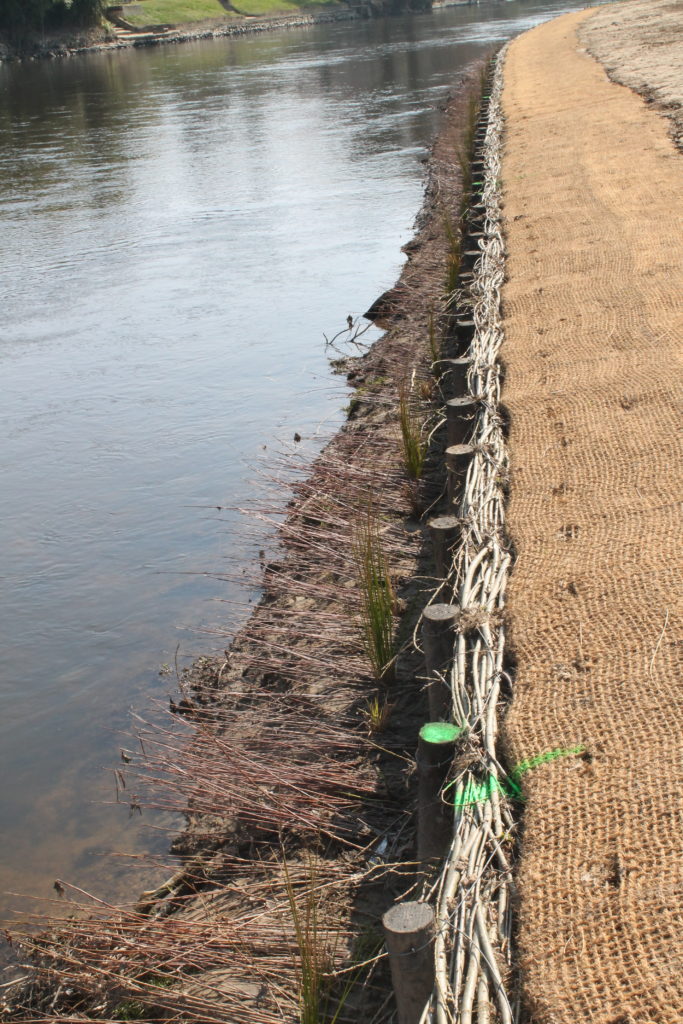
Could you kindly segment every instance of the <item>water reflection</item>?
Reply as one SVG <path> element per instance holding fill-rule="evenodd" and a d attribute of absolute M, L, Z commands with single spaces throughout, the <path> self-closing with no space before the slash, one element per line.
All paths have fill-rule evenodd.
<path fill-rule="evenodd" d="M 199 507 L 242 505 L 274 470 L 274 439 L 300 432 L 312 452 L 340 419 L 340 385 L 328 376 L 321 333 L 342 325 L 348 312 L 359 313 L 394 280 L 421 196 L 421 162 L 438 122 L 438 106 L 466 63 L 496 41 L 569 4 L 522 1 L 443 10 L 431 16 L 324 26 L 259 36 L 0 68 L 0 211 L 3 221 L 1 267 L 6 288 L 0 312 L 0 363 L 3 380 L 0 533 L 3 550 L 0 685 L 3 777 L 13 779 L 0 796 L 5 842 L 0 887 L 49 894 L 56 875 L 115 896 L 125 872 L 120 863 L 102 862 L 107 849 L 144 850 L 151 842 L 124 810 L 98 806 L 113 797 L 113 783 L 98 768 L 114 765 L 128 707 L 170 688 L 155 669 L 172 658 L 178 638 L 186 657 L 218 642 L 191 630 L 246 615 L 248 595 L 194 573 L 249 565 L 264 538 L 250 535 L 237 515 Z"/>

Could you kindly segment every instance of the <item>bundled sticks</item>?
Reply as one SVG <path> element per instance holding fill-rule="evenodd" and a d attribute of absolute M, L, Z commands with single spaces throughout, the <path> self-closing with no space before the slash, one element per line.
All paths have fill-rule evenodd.
<path fill-rule="evenodd" d="M 461 764 L 444 798 L 454 805 L 454 833 L 451 846 L 433 893 L 436 899 L 435 989 L 422 1017 L 423 1024 L 469 1024 L 472 1020 L 510 1024 L 518 1017 L 510 992 L 512 907 L 511 857 L 515 822 L 501 783 L 505 777 L 497 752 L 498 717 L 502 705 L 505 635 L 502 617 L 507 575 L 511 560 L 504 533 L 504 493 L 508 461 L 500 409 L 500 367 L 496 360 L 502 340 L 500 294 L 504 273 L 499 191 L 502 123 L 500 104 L 504 50 L 497 59 L 488 110 L 479 127 L 482 182 L 472 220 L 477 228 L 479 250 L 470 287 L 473 336 L 467 354 L 471 362 L 469 385 L 478 407 L 469 440 L 474 452 L 456 511 L 462 525 L 447 583 L 461 611 L 450 678 L 454 722 L 468 732 L 470 757 L 465 767 Z"/>

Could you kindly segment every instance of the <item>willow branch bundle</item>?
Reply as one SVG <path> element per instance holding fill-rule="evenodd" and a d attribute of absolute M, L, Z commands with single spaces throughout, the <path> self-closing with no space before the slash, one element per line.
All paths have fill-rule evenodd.
<path fill-rule="evenodd" d="M 396 528 L 404 505 L 409 509 L 404 493 L 405 477 L 401 469 L 398 444 L 387 443 L 387 430 L 379 437 L 368 430 L 366 439 L 359 445 L 359 431 L 344 432 L 316 463 L 308 479 L 294 483 L 295 500 L 282 518 L 255 512 L 277 529 L 285 554 L 283 561 L 265 564 L 262 578 L 253 578 L 254 585 L 263 584 L 265 595 L 256 613 L 240 631 L 238 654 L 248 650 L 251 670 L 272 674 L 300 688 L 316 686 L 316 676 L 324 676 L 328 690 L 332 678 L 362 685 L 369 675 L 377 676 L 394 655 L 393 640 L 394 625 L 393 578 L 410 575 L 419 540 Z M 378 602 L 368 601 L 369 584 L 377 583 L 384 595 L 382 624 L 384 644 L 376 658 L 368 622 Z M 376 543 L 370 546 L 386 564 L 384 573 L 368 572 L 367 542 L 370 535 Z M 233 578 L 245 583 L 245 575 Z M 223 635 L 221 626 L 213 633 Z"/>
<path fill-rule="evenodd" d="M 467 729 L 473 760 L 451 785 L 448 798 L 455 801 L 454 839 L 435 889 L 437 932 L 435 948 L 436 989 L 422 1019 L 430 1024 L 471 1024 L 472 1020 L 511 1024 L 517 1017 L 509 993 L 511 944 L 512 884 L 510 861 L 514 820 L 503 785 L 505 777 L 497 758 L 498 715 L 501 708 L 505 635 L 502 620 L 506 581 L 511 559 L 504 532 L 504 489 L 508 471 L 508 459 L 500 413 L 500 367 L 496 360 L 503 336 L 500 313 L 500 291 L 505 273 L 499 199 L 502 120 L 500 104 L 504 50 L 496 61 L 484 148 L 484 184 L 485 228 L 471 288 L 471 306 L 475 327 L 471 349 L 470 390 L 479 400 L 479 411 L 471 440 L 475 449 L 459 511 L 463 532 L 455 554 L 449 580 L 461 609 L 461 620 L 455 643 L 451 681 L 454 721 Z"/>

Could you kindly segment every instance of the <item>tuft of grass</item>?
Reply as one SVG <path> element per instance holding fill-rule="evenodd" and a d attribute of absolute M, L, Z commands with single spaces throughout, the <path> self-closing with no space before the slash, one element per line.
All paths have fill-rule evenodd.
<path fill-rule="evenodd" d="M 377 517 L 372 507 L 368 507 L 355 525 L 353 541 L 354 553 L 361 593 L 361 627 L 366 653 L 377 679 L 388 681 L 392 675 L 396 651 L 394 639 L 393 613 L 395 601 L 390 577 L 381 542 Z"/>
<path fill-rule="evenodd" d="M 373 735 L 379 734 L 385 731 L 389 722 L 393 705 L 389 703 L 387 697 L 378 694 L 368 700 L 366 704 L 366 708 L 363 714 L 370 732 Z"/>
<path fill-rule="evenodd" d="M 480 108 L 480 93 L 473 93 L 469 98 L 465 129 L 463 141 L 464 156 L 470 160 L 474 150 L 474 139 Z"/>
<path fill-rule="evenodd" d="M 412 481 L 422 478 L 427 447 L 422 435 L 422 425 L 414 410 L 407 387 L 403 383 L 399 388 L 399 417 L 403 450 L 404 465 L 408 476 Z"/>
<path fill-rule="evenodd" d="M 425 511 L 425 503 L 422 489 L 418 480 L 406 480 L 403 489 L 403 494 L 409 507 L 411 516 L 417 520 L 421 519 Z"/>
<path fill-rule="evenodd" d="M 144 1020 L 147 1014 L 147 1010 L 143 1004 L 135 1000 L 127 1000 L 122 1002 L 116 1007 L 114 1012 L 117 1019 L 121 1021 Z"/>
<path fill-rule="evenodd" d="M 164 989 L 170 988 L 174 986 L 175 980 L 171 977 L 164 975 L 153 975 L 145 979 L 147 983 L 153 986 Z"/>
<path fill-rule="evenodd" d="M 470 200 L 472 184 L 472 151 L 464 146 L 457 152 L 457 159 L 461 173 L 460 219 L 462 220 L 466 215 Z"/>
<path fill-rule="evenodd" d="M 432 365 L 437 363 L 441 356 L 441 346 L 437 338 L 437 334 L 434 319 L 433 311 L 430 310 L 428 321 L 428 342 Z"/>
<path fill-rule="evenodd" d="M 446 259 L 446 288 L 447 294 L 452 293 L 457 287 L 461 264 L 461 243 L 459 230 L 455 228 L 447 212 L 444 215 L 444 228 L 446 235 L 448 245 Z"/>
<path fill-rule="evenodd" d="M 283 857 L 286 893 L 295 934 L 298 955 L 296 967 L 299 1007 L 299 1024 L 336 1024 L 353 985 L 356 971 L 348 974 L 340 991 L 334 992 L 338 988 L 334 969 L 335 951 L 329 944 L 329 935 L 320 925 L 320 889 L 317 883 L 317 872 L 313 856 L 309 853 L 307 886 L 302 899 L 298 899 L 290 875 L 286 858 Z"/>

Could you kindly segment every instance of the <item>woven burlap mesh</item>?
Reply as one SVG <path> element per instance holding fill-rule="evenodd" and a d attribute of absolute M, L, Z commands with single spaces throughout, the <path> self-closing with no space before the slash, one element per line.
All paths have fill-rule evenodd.
<path fill-rule="evenodd" d="M 586 12 L 556 20 L 515 40 L 507 57 L 503 101 L 506 129 L 503 181 L 508 280 L 503 293 L 506 379 L 503 398 L 510 413 L 511 488 L 507 521 L 517 557 L 509 591 L 510 644 L 517 660 L 515 695 L 504 726 L 509 764 L 554 748 L 585 744 L 585 756 L 556 759 L 524 774 L 525 801 L 519 873 L 519 956 L 527 1005 L 536 1024 L 683 1022 L 683 631 L 681 627 L 681 427 L 683 306 L 682 158 L 667 135 L 667 122 L 631 91 L 608 80 L 602 67 L 580 47 L 575 33 Z"/>

